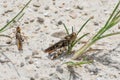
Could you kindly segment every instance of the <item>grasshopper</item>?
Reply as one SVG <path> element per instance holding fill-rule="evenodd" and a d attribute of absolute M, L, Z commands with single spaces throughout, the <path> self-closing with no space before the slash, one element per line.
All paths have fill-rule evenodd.
<path fill-rule="evenodd" d="M 46 49 L 45 50 L 44 52 L 51 54 L 56 51 L 58 50 L 58 53 L 53 55 L 51 59 L 53 59 L 59 56 L 59 54 L 60 56 L 62 52 L 65 51 L 67 46 L 69 46 L 70 42 L 71 43 L 77 38 L 77 34 L 75 32 L 71 33 L 71 34 L 64 37 L 64 39 L 59 41 Z"/>
<path fill-rule="evenodd" d="M 18 48 L 19 51 L 22 51 L 23 50 L 23 46 L 22 42 L 24 41 L 21 34 L 21 30 L 20 27 L 17 27 L 16 30 L 16 44 Z"/>

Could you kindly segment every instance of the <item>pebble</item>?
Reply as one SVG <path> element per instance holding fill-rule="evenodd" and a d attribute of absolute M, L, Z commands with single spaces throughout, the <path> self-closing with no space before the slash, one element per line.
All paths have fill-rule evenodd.
<path fill-rule="evenodd" d="M 11 40 L 7 40 L 6 43 L 7 44 L 11 44 L 13 42 Z"/>
<path fill-rule="evenodd" d="M 32 76 L 30 79 L 31 80 L 35 80 Z"/>
<path fill-rule="evenodd" d="M 32 52 L 32 56 L 37 55 L 40 53 L 36 50 L 35 50 Z"/>
<path fill-rule="evenodd" d="M 30 23 L 26 21 L 23 23 L 28 24 Z"/>
<path fill-rule="evenodd" d="M 66 3 L 61 3 L 63 4 L 59 6 L 59 8 L 63 8 L 65 4 Z"/>
<path fill-rule="evenodd" d="M 45 17 L 50 17 L 49 13 L 47 12 L 45 13 L 44 14 Z"/>
<path fill-rule="evenodd" d="M 78 5 L 77 4 L 76 9 L 84 10 L 83 9 L 83 7 L 81 7 Z"/>
<path fill-rule="evenodd" d="M 44 10 L 45 8 L 45 10 L 49 10 L 49 6 L 45 6 Z"/>
<path fill-rule="evenodd" d="M 41 25 L 42 24 L 44 23 L 44 19 L 39 17 L 37 19 L 37 23 L 38 21 Z"/>
<path fill-rule="evenodd" d="M 6 8 L 7 8 L 7 4 L 4 4 L 3 7 Z"/>
<path fill-rule="evenodd" d="M 69 11 L 71 10 L 71 9 L 69 7 L 64 10 Z"/>
<path fill-rule="evenodd" d="M 71 12 L 69 16 L 73 19 L 77 18 L 77 14 L 75 12 Z"/>
<path fill-rule="evenodd" d="M 96 26 L 100 25 L 96 22 L 94 22 L 94 25 Z"/>
<path fill-rule="evenodd" d="M 34 19 L 33 19 L 29 21 L 32 22 L 30 23 L 34 22 Z"/>
<path fill-rule="evenodd" d="M 30 56 L 26 56 L 25 59 L 26 60 L 30 59 Z"/>
<path fill-rule="evenodd" d="M 35 7 L 39 7 L 42 6 L 38 3 L 34 3 L 33 6 Z"/>
<path fill-rule="evenodd" d="M 12 8 L 11 10 L 8 10 L 4 12 L 6 13 L 13 12 Z"/>
<path fill-rule="evenodd" d="M 58 21 L 58 25 L 61 25 L 62 23 L 62 21 Z"/>
<path fill-rule="evenodd" d="M 23 61 L 22 63 L 21 61 L 20 67 L 23 67 L 24 65 Z"/>
<path fill-rule="evenodd" d="M 39 11 L 37 10 L 39 9 L 34 9 L 35 12 Z"/>
<path fill-rule="evenodd" d="M 28 61 L 29 64 L 33 64 L 34 63 L 33 60 Z"/>

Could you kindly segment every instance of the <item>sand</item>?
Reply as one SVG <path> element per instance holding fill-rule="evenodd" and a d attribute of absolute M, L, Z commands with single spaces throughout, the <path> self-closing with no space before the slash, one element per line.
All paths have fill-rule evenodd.
<path fill-rule="evenodd" d="M 87 36 L 81 41 L 86 41 L 90 38 L 102 27 L 103 27 L 106 21 L 110 15 L 115 5 L 118 1 L 119 0 L 32 0 L 32 1 L 29 5 L 25 10 L 25 14 L 16 25 L 12 25 L 15 26 L 6 31 L 1 33 L 1 34 L 5 34 L 10 36 L 12 37 L 12 41 L 7 38 L 1 37 L 0 40 L 0 52 L 3 53 L 13 62 L 14 66 L 10 63 L 12 62 L 8 62 L 6 61 L 10 61 L 0 53 L 0 80 L 119 80 L 120 78 L 120 35 L 118 35 L 106 38 L 99 41 L 91 47 L 97 49 L 102 49 L 99 51 L 93 51 L 88 54 L 93 60 L 93 63 L 89 64 L 85 64 L 80 67 L 74 67 L 69 69 L 73 72 L 70 72 L 68 67 L 64 64 L 63 63 L 70 60 L 72 58 L 70 57 L 62 57 L 55 60 L 51 60 L 48 56 L 48 54 L 43 52 L 43 51 L 51 45 L 60 40 L 65 36 L 65 30 L 62 24 L 60 23 L 65 23 L 71 33 L 71 29 L 73 25 L 74 27 L 74 31 L 76 32 L 86 20 L 92 16 L 94 16 L 94 20 L 93 18 L 86 26 L 83 30 L 80 35 L 87 33 L 91 34 Z M 23 7 L 27 2 L 29 0 L 0 0 L 0 18 L 1 16 L 0 22 L 0 26 L 2 27 L 3 26 L 15 16 Z M 24 35 L 23 52 L 19 52 L 16 45 L 15 44 L 15 31 L 17 26 L 20 26 L 23 37 Z M 107 33 L 118 31 L 120 30 L 119 26 L 120 24 L 113 27 L 115 28 L 110 29 Z M 75 51 L 76 50 L 83 44 L 77 44 L 79 45 L 75 47 Z M 20 75 L 19 77 L 17 73 L 16 72 L 14 67 L 15 66 L 17 70 Z M 8 42 L 11 41 L 11 44 L 6 44 L 6 42 Z M 73 74 L 69 75 L 71 74 L 69 73 L 75 73 Z M 61 36 L 60 34 L 56 33 L 61 33 Z"/>

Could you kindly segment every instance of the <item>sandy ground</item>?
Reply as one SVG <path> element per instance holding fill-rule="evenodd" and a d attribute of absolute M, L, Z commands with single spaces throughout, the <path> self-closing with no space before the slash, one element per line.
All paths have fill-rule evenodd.
<path fill-rule="evenodd" d="M 0 80 L 116 80 L 120 80 L 120 35 L 115 36 L 103 39 L 98 42 L 94 45 L 91 47 L 97 49 L 103 49 L 100 51 L 94 52 L 90 52 L 89 56 L 93 58 L 94 62 L 91 64 L 86 64 L 81 67 L 74 68 L 70 69 L 73 74 L 75 71 L 75 74 L 70 75 L 70 72 L 67 66 L 62 64 L 70 59 L 70 57 L 66 58 L 60 58 L 55 60 L 51 60 L 48 58 L 48 54 L 43 52 L 43 50 L 58 41 L 61 40 L 61 37 L 65 36 L 65 31 L 63 25 L 61 25 L 61 22 L 65 23 L 66 25 L 69 29 L 71 32 L 71 27 L 74 26 L 74 31 L 76 32 L 79 28 L 89 17 L 94 16 L 94 19 L 90 21 L 81 33 L 82 34 L 89 32 L 90 32 L 90 35 L 83 39 L 82 41 L 86 41 L 98 31 L 105 23 L 110 14 L 118 0 L 32 0 L 32 1 L 28 7 L 25 11 L 25 14 L 21 20 L 12 28 L 0 34 L 5 34 L 10 36 L 13 37 L 11 45 L 5 44 L 10 40 L 1 36 L 0 41 L 0 52 L 3 53 L 9 57 L 14 64 L 18 71 L 20 75 L 21 76 L 18 76 L 13 66 L 10 62 L 1 62 L 7 60 L 1 53 L 0 56 Z M 1 27 L 5 25 L 8 21 L 16 15 L 28 0 L 0 0 L 0 25 Z M 20 26 L 22 30 L 22 35 L 26 36 L 25 37 L 23 47 L 23 51 L 21 54 L 18 50 L 16 45 L 15 44 L 15 33 L 14 33 L 17 26 Z M 119 31 L 119 25 L 115 25 L 117 26 L 110 30 L 109 29 L 108 33 L 111 32 Z M 57 35 L 57 31 L 61 33 L 61 35 Z M 83 44 L 79 45 L 74 49 L 79 49 L 77 48 Z M 70 78 L 71 75 L 71 79 Z"/>

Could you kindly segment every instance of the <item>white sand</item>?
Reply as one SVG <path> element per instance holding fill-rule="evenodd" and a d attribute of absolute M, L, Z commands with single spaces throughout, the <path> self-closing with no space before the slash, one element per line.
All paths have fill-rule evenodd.
<path fill-rule="evenodd" d="M 62 65 L 62 63 L 67 62 L 69 58 L 68 59 L 64 58 L 64 59 L 51 60 L 47 57 L 48 55 L 49 54 L 43 52 L 43 50 L 47 48 L 51 44 L 53 44 L 61 39 L 58 34 L 58 38 L 51 36 L 53 33 L 58 32 L 65 32 L 63 25 L 59 25 L 58 22 L 61 21 L 67 25 L 70 31 L 72 26 L 74 26 L 74 31 L 77 31 L 79 28 L 89 17 L 94 16 L 94 19 L 90 21 L 81 33 L 82 34 L 89 32 L 91 32 L 91 34 L 82 40 L 85 41 L 87 40 L 92 36 L 104 25 L 106 21 L 113 9 L 118 0 L 32 0 L 32 1 L 28 7 L 25 11 L 25 14 L 18 24 L 13 27 L 15 28 L 12 28 L 0 34 L 4 34 L 9 35 L 13 38 L 12 43 L 14 44 L 15 42 L 15 36 L 14 32 L 15 30 L 18 25 L 22 28 L 22 32 L 26 38 L 23 47 L 23 53 L 19 53 L 17 49 L 16 45 L 15 45 L 10 46 L 6 45 L 6 41 L 8 41 L 8 39 L 1 38 L 0 41 L 0 45 L 5 45 L 7 46 L 2 46 L 0 47 L 0 51 L 2 52 L 9 57 L 14 64 L 20 74 L 21 78 L 20 76 L 19 78 L 13 66 L 10 62 L 0 63 L 0 80 L 69 80 L 70 74 L 66 65 Z M 94 45 L 92 47 L 96 49 L 101 49 L 103 50 L 97 53 L 91 51 L 89 55 L 92 55 L 94 61 L 92 64 L 88 64 L 81 66 L 83 67 L 74 68 L 77 78 L 75 79 L 70 79 L 73 80 L 119 80 L 120 78 L 120 35 L 116 35 L 116 36 L 111 37 L 101 40 Z M 28 0 L 0 0 L 0 25 L 1 27 L 5 25 L 7 21 L 8 21 L 16 15 Z M 108 33 L 110 32 L 119 31 L 118 26 L 117 24 L 113 29 L 109 30 Z M 8 60 L 2 55 L 0 55 L 0 60 L 4 60 L 2 61 Z M 40 21 L 38 23 L 38 18 L 43 18 L 44 22 Z M 33 58 L 32 53 L 36 54 L 34 56 L 39 57 L 37 58 Z M 4 13 L 9 10 L 12 10 L 12 12 Z M 79 7 L 81 9 L 75 8 L 79 6 Z M 29 22 L 32 20 L 34 22 Z M 35 79 L 30 79 L 33 78 Z"/>

